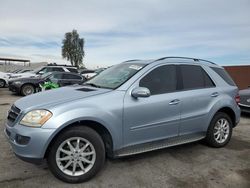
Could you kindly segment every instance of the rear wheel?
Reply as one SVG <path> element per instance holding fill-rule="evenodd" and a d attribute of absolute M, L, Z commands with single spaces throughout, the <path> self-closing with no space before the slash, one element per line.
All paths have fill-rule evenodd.
<path fill-rule="evenodd" d="M 0 80 L 0 88 L 1 88 L 5 87 L 6 83 L 5 80 L 1 79 Z"/>
<path fill-rule="evenodd" d="M 22 86 L 21 90 L 21 94 L 24 96 L 25 96 L 35 93 L 35 89 L 33 85 L 29 84 L 24 84 L 26 85 Z"/>
<path fill-rule="evenodd" d="M 232 135 L 232 121 L 230 117 L 225 113 L 221 112 L 217 112 L 219 113 L 216 113 L 212 120 L 208 129 L 206 139 L 205 139 L 208 144 L 209 145 L 213 147 L 222 147 L 226 145 L 230 140 Z"/>
<path fill-rule="evenodd" d="M 72 183 L 78 183 L 86 181 L 93 177 L 102 167 L 104 163 L 105 159 L 105 151 L 104 144 L 100 135 L 92 129 L 87 127 L 74 127 L 60 134 L 52 145 L 48 157 L 48 164 L 51 171 L 55 176 L 65 182 Z"/>

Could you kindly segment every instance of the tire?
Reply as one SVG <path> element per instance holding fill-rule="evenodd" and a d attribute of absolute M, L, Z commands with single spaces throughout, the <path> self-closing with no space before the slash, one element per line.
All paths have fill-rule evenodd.
<path fill-rule="evenodd" d="M 214 147 L 218 148 L 223 147 L 226 145 L 227 145 L 231 138 L 232 134 L 232 121 L 230 117 L 225 113 L 221 112 L 217 112 L 219 113 L 216 113 L 211 122 L 209 126 L 205 140 L 208 145 Z M 224 124 L 224 129 L 223 127 Z M 220 136 L 221 135 L 223 136 Z"/>
<path fill-rule="evenodd" d="M 30 95 L 34 93 L 35 93 L 35 87 L 33 85 L 29 84 L 26 84 L 22 86 L 21 89 L 21 95 L 25 96 Z"/>
<path fill-rule="evenodd" d="M 103 141 L 101 137 L 97 132 L 92 129 L 88 127 L 82 126 L 70 128 L 60 134 L 53 143 L 50 148 L 47 160 L 49 169 L 50 169 L 54 176 L 63 181 L 69 183 L 79 183 L 84 182 L 90 179 L 96 175 L 102 168 L 105 161 L 105 149 Z M 88 155 L 80 159 L 79 155 L 83 155 L 85 153 L 93 153 L 92 155 Z M 71 156 L 72 152 L 68 150 L 74 149 L 73 148 L 79 151 Z M 75 175 L 73 175 L 74 163 L 77 163 L 75 170 Z M 79 164 L 78 159 L 85 169 L 85 173 Z M 82 139 L 78 142 L 80 143 L 78 149 L 76 144 L 79 138 Z M 74 147 L 70 149 L 69 144 L 68 146 L 67 140 Z M 82 148 L 86 147 L 82 153 L 79 148 L 84 149 Z M 66 159 L 64 162 L 57 159 Z M 86 158 L 89 161 L 86 164 Z M 67 168 L 68 163 L 71 163 Z M 64 150 L 63 153 L 60 149 Z M 86 143 L 89 143 L 88 147 Z M 93 163 L 89 163 L 91 160 Z M 65 152 L 66 149 L 67 155 Z M 81 159 L 85 158 L 85 160 Z M 62 168 L 66 168 L 65 170 Z"/>
<path fill-rule="evenodd" d="M 0 88 L 4 88 L 6 84 L 6 81 L 2 79 L 0 79 Z"/>

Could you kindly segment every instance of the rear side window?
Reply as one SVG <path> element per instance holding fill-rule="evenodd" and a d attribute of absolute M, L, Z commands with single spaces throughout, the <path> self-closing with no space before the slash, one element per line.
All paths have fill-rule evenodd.
<path fill-rule="evenodd" d="M 204 88 L 215 87 L 215 85 L 211 79 L 208 75 L 203 69 L 202 67 L 195 65 L 180 65 L 180 71 L 182 79 L 183 87 L 184 90 L 197 89 Z"/>
<path fill-rule="evenodd" d="M 82 77 L 77 75 L 68 74 L 64 74 L 63 77 L 63 79 L 73 79 L 78 80 L 82 79 Z"/>
<path fill-rule="evenodd" d="M 64 72 L 63 68 L 55 67 L 53 67 L 52 70 L 54 72 Z"/>
<path fill-rule="evenodd" d="M 78 73 L 78 70 L 74 68 L 67 68 L 70 72 L 77 73 Z"/>
<path fill-rule="evenodd" d="M 211 67 L 225 82 L 232 86 L 236 86 L 236 85 L 230 76 L 226 71 L 227 70 L 225 70 L 221 68 L 215 67 Z"/>
<path fill-rule="evenodd" d="M 177 87 L 176 70 L 176 66 L 172 65 L 165 65 L 156 68 L 150 72 L 144 77 L 140 80 L 139 86 L 141 87 L 145 87 L 149 89 L 151 93 L 151 95 L 154 95 L 166 93 L 176 91 Z"/>

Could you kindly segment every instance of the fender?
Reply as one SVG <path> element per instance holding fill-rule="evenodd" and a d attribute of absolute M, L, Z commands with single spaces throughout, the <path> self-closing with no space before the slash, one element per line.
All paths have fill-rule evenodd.
<path fill-rule="evenodd" d="M 112 138 L 113 142 L 113 149 L 115 150 L 120 148 L 122 144 L 122 109 L 120 115 L 116 115 L 107 111 L 104 111 L 100 109 L 92 107 L 87 107 L 89 108 L 78 108 L 70 110 L 71 111 L 66 111 L 55 116 L 55 118 L 52 117 L 49 121 L 47 125 L 47 123 L 41 128 L 46 129 L 53 129 L 55 130 L 48 140 L 46 144 L 46 146 L 43 152 L 43 156 L 44 155 L 50 143 L 53 139 L 60 131 L 76 122 L 87 120 L 96 122 L 104 126 L 109 132 Z"/>

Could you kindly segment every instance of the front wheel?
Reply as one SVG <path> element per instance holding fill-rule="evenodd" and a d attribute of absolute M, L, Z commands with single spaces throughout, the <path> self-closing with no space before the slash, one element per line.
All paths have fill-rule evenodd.
<path fill-rule="evenodd" d="M 81 126 L 83 127 L 75 127 L 67 130 L 62 133 L 56 138 L 55 142 L 51 146 L 48 158 L 48 164 L 51 171 L 56 177 L 65 182 L 72 183 L 80 183 L 88 180 L 94 176 L 102 167 L 104 163 L 105 159 L 105 149 L 104 144 L 101 137 L 97 132 L 90 128 Z"/>
<path fill-rule="evenodd" d="M 232 135 L 232 121 L 231 119 L 227 114 L 222 112 L 217 112 L 219 113 L 216 113 L 212 120 L 208 129 L 206 138 L 205 139 L 208 144 L 209 145 L 213 147 L 217 147 L 217 148 L 225 146 L 230 140 Z"/>
<path fill-rule="evenodd" d="M 21 94 L 24 96 L 30 95 L 34 93 L 35 93 L 35 89 L 33 85 L 29 84 L 26 84 L 22 86 L 21 89 Z"/>

